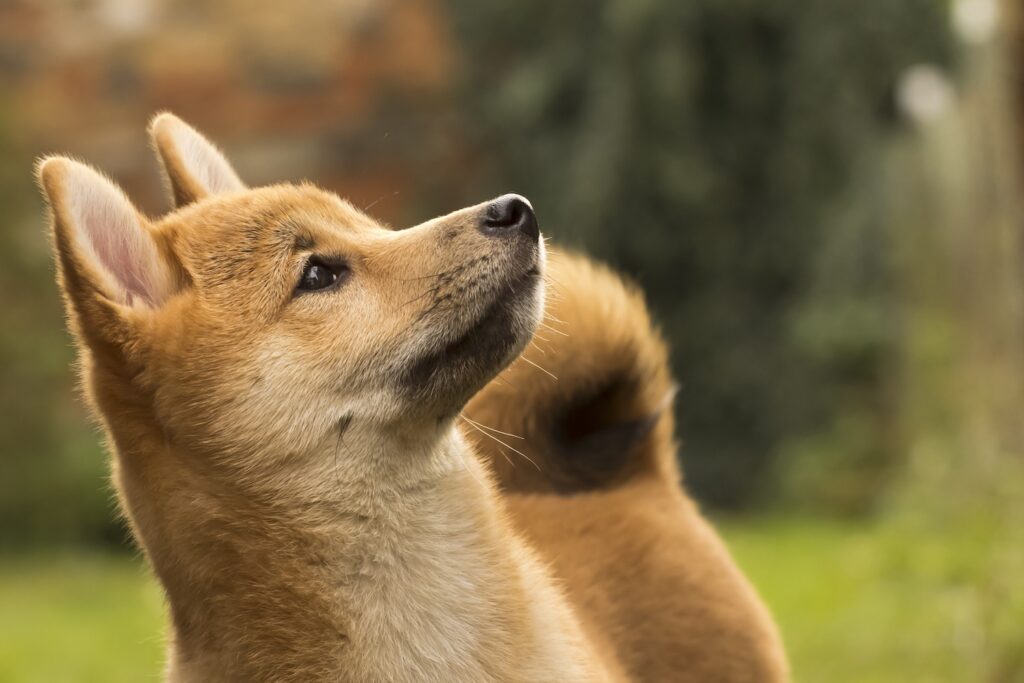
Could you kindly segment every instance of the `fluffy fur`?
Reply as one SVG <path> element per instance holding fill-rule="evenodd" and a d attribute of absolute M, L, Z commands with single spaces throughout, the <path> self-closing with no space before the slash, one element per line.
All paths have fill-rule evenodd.
<path fill-rule="evenodd" d="M 154 139 L 181 208 L 154 223 L 139 214 L 110 181 L 75 161 L 57 157 L 43 161 L 37 171 L 51 210 L 59 278 L 82 360 L 83 385 L 108 435 L 119 501 L 169 600 L 171 626 L 167 676 L 171 681 L 556 681 L 613 680 L 621 674 L 582 633 L 578 619 L 544 565 L 512 528 L 488 475 L 452 424 L 463 403 L 519 352 L 536 326 L 542 304 L 543 246 L 522 234 L 491 237 L 479 229 L 486 206 L 471 207 L 401 232 L 388 231 L 334 195 L 304 184 L 245 190 L 218 151 L 182 122 L 163 116 L 153 126 Z M 339 284 L 321 292 L 295 291 L 311 255 L 335 265 Z"/>
<path fill-rule="evenodd" d="M 342 200 L 308 185 L 247 189 L 216 146 L 167 113 L 155 118 L 150 131 L 178 209 L 156 223 L 142 216 L 109 180 L 69 158 L 48 158 L 37 170 L 51 209 L 59 278 L 81 358 L 83 386 L 107 433 L 119 501 L 168 598 L 171 622 L 168 680 L 529 681 L 780 681 L 787 675 L 778 637 L 766 613 L 716 537 L 678 485 L 670 405 L 673 391 L 662 342 L 651 326 L 640 295 L 609 272 L 580 258 L 556 253 L 549 258 L 553 295 L 541 324 L 542 293 L 532 274 L 545 268 L 544 246 L 485 237 L 478 228 L 484 206 L 471 207 L 401 232 L 389 232 Z M 327 293 L 293 293 L 310 253 L 345 263 L 344 282 Z M 462 430 L 483 450 L 484 465 L 453 423 L 460 407 L 524 347 L 536 329 L 531 348 L 468 405 Z"/>
<path fill-rule="evenodd" d="M 674 395 L 664 343 L 651 323 L 641 294 L 609 271 L 579 256 L 551 251 L 548 260 L 549 295 L 545 322 L 522 356 L 468 404 L 466 433 L 494 466 L 516 525 L 554 567 L 590 636 L 604 641 L 632 680 L 729 683 L 785 681 L 789 676 L 777 630 L 751 586 L 737 569 L 721 541 L 679 485 L 671 401 Z"/>

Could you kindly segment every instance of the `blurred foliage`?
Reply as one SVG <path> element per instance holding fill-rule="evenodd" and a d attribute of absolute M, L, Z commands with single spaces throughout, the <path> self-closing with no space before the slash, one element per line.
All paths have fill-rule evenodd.
<path fill-rule="evenodd" d="M 383 149 L 396 153 L 358 191 L 410 221 L 507 190 L 530 196 L 549 235 L 583 247 L 631 274 L 644 287 L 674 349 L 685 476 L 703 502 L 734 508 L 783 503 L 804 515 L 724 522 L 725 536 L 779 618 L 799 681 L 975 680 L 996 683 L 1024 680 L 1024 454 L 1024 266 L 1018 122 L 1010 95 L 1012 71 L 994 46 L 956 47 L 947 27 L 948 3 L 931 0 L 816 2 L 809 0 L 615 0 L 489 4 L 458 0 L 449 6 L 458 56 L 452 63 L 460 82 L 455 105 L 387 83 L 371 130 L 329 131 L 322 157 L 370 168 Z M 32 544 L 121 544 L 102 448 L 73 387 L 72 358 L 29 167 L 39 150 L 25 148 L 11 103 L 0 100 L 0 198 L 7 229 L 0 231 L 0 365 L 0 550 Z M 159 595 L 128 559 L 4 559 L 0 570 L 0 679 L 136 680 L 158 669 Z M 894 92 L 908 67 L 922 62 L 951 78 L 949 107 L 929 122 L 908 123 L 894 105 Z M 283 137 L 253 175 L 273 178 L 293 141 Z M 823 521 L 821 512 L 864 513 L 857 521 Z M 355 79 L 368 103 L 373 72 Z M 387 206 L 400 189 L 405 205 Z"/>
<path fill-rule="evenodd" d="M 893 353 L 893 281 L 879 196 L 879 157 L 891 137 L 901 131 L 891 99 L 896 79 L 906 67 L 919 62 L 947 64 L 953 59 L 945 3 L 923 0 L 824 3 L 807 0 L 697 0 L 687 3 L 622 0 L 552 3 L 528 0 L 506 5 L 458 1 L 456 19 L 465 48 L 465 107 L 487 170 L 483 182 L 524 193 L 533 199 L 548 233 L 580 244 L 635 277 L 643 286 L 674 348 L 674 366 L 682 385 L 679 403 L 684 468 L 690 486 L 703 500 L 721 506 L 745 506 L 774 493 L 773 464 L 791 453 L 807 465 L 804 487 L 834 488 L 828 497 L 842 508 L 861 509 L 874 500 L 884 463 L 894 461 L 897 444 L 889 440 L 890 393 L 885 380 Z M 827 476 L 837 466 L 844 477 Z"/>
<path fill-rule="evenodd" d="M 0 201 L 7 224 L 0 234 L 0 304 L 4 312 L 0 335 L 0 365 L 5 369 L 0 387 L 0 450 L 4 475 L 0 477 L 0 548 L 40 541 L 47 543 L 119 543 L 125 535 L 114 521 L 112 495 L 106 487 L 106 461 L 96 431 L 92 430 L 71 384 L 73 354 L 64 327 L 60 299 L 55 295 L 49 246 L 37 214 L 41 206 L 31 173 L 33 154 L 19 144 L 11 121 L 0 116 Z M 0 112 L 8 111 L 0 102 Z"/>
<path fill-rule="evenodd" d="M 899 491 L 889 506 L 891 525 L 897 530 L 937 539 L 908 549 L 908 561 L 929 562 L 931 571 L 921 576 L 921 583 L 933 586 L 935 598 L 957 605 L 953 646 L 974 663 L 973 679 L 998 683 L 1024 680 L 1024 509 L 1024 315 L 1024 205 L 1022 198 L 1018 77 L 1010 66 L 1023 55 L 1000 48 L 1018 46 L 998 42 L 967 51 L 964 82 L 955 105 L 923 130 L 915 144 L 898 146 L 891 161 L 894 169 L 915 181 L 893 204 L 897 222 L 903 229 L 898 240 L 900 269 L 907 304 L 900 389 L 901 421 L 909 455 Z"/>
<path fill-rule="evenodd" d="M 921 142 L 893 105 L 895 85 L 908 66 L 922 62 L 955 68 L 946 3 L 923 0 L 848 4 L 787 0 L 626 1 L 543 3 L 533 0 L 502 6 L 458 1 L 449 6 L 457 57 L 450 63 L 461 83 L 456 106 L 439 108 L 436 92 L 423 100 L 388 84 L 373 136 L 358 128 L 352 141 L 329 151 L 354 165 L 369 164 L 383 143 L 408 150 L 409 180 L 383 180 L 364 191 L 414 198 L 397 213 L 417 217 L 511 189 L 533 198 L 545 230 L 559 241 L 577 243 L 629 273 L 643 285 L 674 349 L 684 466 L 689 486 L 704 502 L 731 508 L 784 501 L 822 510 L 859 513 L 876 507 L 900 476 L 912 441 L 907 407 L 920 397 L 908 393 L 911 359 L 939 335 L 913 336 L 908 273 L 918 267 L 902 258 L 909 244 L 928 235 L 904 230 L 898 206 L 905 196 L 914 207 L 935 197 L 915 194 L 925 181 L 897 161 L 898 151 Z M 37 150 L 21 147 L 13 122 L 0 118 L 0 198 L 13 228 L 0 234 L 0 300 L 6 315 L 0 334 L 0 361 L 7 368 L 0 389 L 5 477 L 0 478 L 0 544 L 122 542 L 124 534 L 114 517 L 101 446 L 72 387 L 71 356 L 29 169 Z M 962 322 L 948 318 L 934 329 L 962 329 Z"/>

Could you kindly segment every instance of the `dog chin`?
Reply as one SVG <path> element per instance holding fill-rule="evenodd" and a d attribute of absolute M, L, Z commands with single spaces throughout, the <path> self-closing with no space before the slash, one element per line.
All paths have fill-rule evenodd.
<path fill-rule="evenodd" d="M 532 269 L 511 287 L 509 296 L 494 301 L 464 333 L 440 350 L 434 351 L 413 362 L 401 375 L 400 385 L 412 404 L 425 408 L 436 417 L 443 418 L 456 414 L 469 399 L 508 365 L 523 349 L 532 337 L 539 322 L 543 308 L 543 284 L 538 270 Z"/>

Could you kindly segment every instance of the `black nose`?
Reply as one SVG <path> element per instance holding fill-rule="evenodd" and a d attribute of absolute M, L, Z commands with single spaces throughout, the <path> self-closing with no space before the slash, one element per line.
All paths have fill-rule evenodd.
<path fill-rule="evenodd" d="M 487 206 L 481 225 L 481 230 L 487 234 L 496 236 L 520 232 L 535 241 L 539 239 L 539 229 L 536 216 L 531 205 L 524 197 L 514 194 L 507 194 L 500 197 Z"/>

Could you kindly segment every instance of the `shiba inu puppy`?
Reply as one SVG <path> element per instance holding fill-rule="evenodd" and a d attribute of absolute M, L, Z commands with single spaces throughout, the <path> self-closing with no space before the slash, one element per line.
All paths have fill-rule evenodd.
<path fill-rule="evenodd" d="M 781 681 L 787 676 L 778 636 L 762 605 L 678 483 L 670 409 L 672 389 L 665 351 L 637 291 L 583 258 L 554 252 L 547 261 L 530 205 L 511 195 L 397 233 L 385 229 L 335 196 L 303 184 L 248 190 L 218 150 L 178 118 L 161 114 L 150 129 L 178 210 L 156 223 L 142 217 L 109 180 L 75 161 L 52 157 L 39 165 L 40 180 L 51 206 L 59 275 L 81 358 L 83 386 L 108 435 L 121 505 L 168 596 L 171 622 L 167 677 L 172 680 L 514 680 Z M 539 323 L 545 327 L 533 340 L 545 368 L 523 356 L 469 403 L 465 425 L 490 467 L 482 466 L 452 424 L 462 404 L 522 350 Z M 554 284 L 546 323 L 540 323 L 545 268 Z M 496 498 L 490 468 L 505 493 Z"/>
<path fill-rule="evenodd" d="M 768 613 L 714 531 L 680 485 L 671 403 L 675 392 L 664 343 L 650 321 L 641 293 L 606 269 L 580 257 L 551 250 L 547 265 L 548 295 L 546 320 L 522 356 L 471 400 L 464 413 L 472 428 L 465 433 L 493 466 L 515 524 L 552 565 L 592 641 L 604 643 L 632 680 L 731 683 L 788 681 L 787 666 L 779 635 Z"/>
<path fill-rule="evenodd" d="M 531 206 L 519 196 L 506 196 L 398 232 L 386 229 L 336 196 L 306 184 L 247 189 L 215 147 L 181 121 L 165 113 L 150 128 L 180 208 L 156 222 L 145 218 L 110 180 L 71 158 L 49 157 L 38 165 L 38 176 L 51 210 L 58 276 L 79 350 L 84 388 L 109 437 L 118 500 L 166 593 L 171 618 L 167 676 L 172 681 L 584 681 L 622 679 L 615 657 L 583 631 L 576 613 L 537 556 L 512 529 L 489 475 L 453 424 L 464 403 L 517 355 L 535 331 L 543 307 L 544 250 Z"/>

